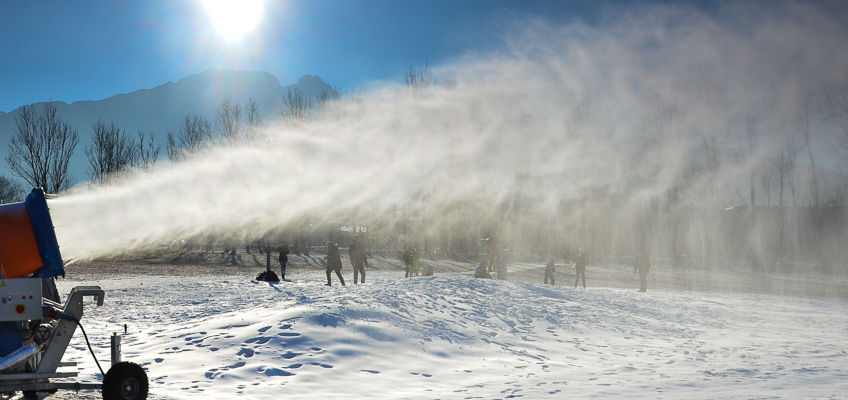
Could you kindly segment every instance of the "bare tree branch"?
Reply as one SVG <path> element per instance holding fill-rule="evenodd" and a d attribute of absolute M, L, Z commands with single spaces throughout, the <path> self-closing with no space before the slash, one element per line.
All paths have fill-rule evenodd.
<path fill-rule="evenodd" d="M 51 101 L 44 104 L 41 114 L 37 114 L 33 105 L 22 107 L 20 113 L 15 117 L 16 125 L 15 136 L 10 140 L 9 151 L 5 159 L 10 170 L 17 176 L 21 178 L 34 187 L 41 187 L 49 193 L 57 193 L 68 189 L 74 182 L 75 178 L 69 171 L 70 159 L 79 140 L 78 131 L 62 120 L 58 113 L 57 108 Z"/>
<path fill-rule="evenodd" d="M 25 197 L 25 191 L 23 185 L 4 176 L 0 176 L 0 204 L 19 202 L 23 201 Z"/>
<path fill-rule="evenodd" d="M 131 137 L 125 133 L 124 129 L 112 122 L 107 126 L 101 119 L 92 124 L 93 132 L 90 145 L 83 148 L 90 165 L 86 172 L 93 183 L 106 184 L 113 176 L 125 172 L 134 165 L 137 155 L 137 150 Z"/>
<path fill-rule="evenodd" d="M 238 102 L 233 102 L 228 96 L 220 103 L 216 113 L 215 128 L 218 132 L 226 141 L 230 146 L 234 146 L 239 142 L 241 133 L 241 108 Z"/>
<path fill-rule="evenodd" d="M 257 134 L 258 129 L 262 126 L 262 120 L 258 110 L 258 106 L 256 100 L 252 98 L 248 99 L 247 111 L 247 141 L 251 143 Z"/>
<path fill-rule="evenodd" d="M 170 161 L 181 161 L 199 152 L 205 148 L 208 140 L 212 139 L 212 124 L 203 116 L 187 114 L 184 118 L 180 127 L 179 133 L 175 136 L 172 132 L 168 132 L 167 137 L 167 150 Z"/>
<path fill-rule="evenodd" d="M 310 116 L 313 104 L 312 103 L 312 99 L 304 95 L 305 94 L 296 87 L 288 90 L 287 94 L 284 98 L 284 105 L 280 112 L 281 117 L 288 125 L 293 126 L 301 123 L 307 120 Z"/>
<path fill-rule="evenodd" d="M 153 132 L 148 133 L 148 142 L 145 145 L 145 136 L 143 132 L 139 131 L 138 133 L 139 139 L 136 149 L 136 153 L 137 157 L 133 166 L 137 166 L 145 171 L 152 169 L 158 159 L 159 153 L 161 148 L 161 144 L 154 144 L 154 136 Z"/>

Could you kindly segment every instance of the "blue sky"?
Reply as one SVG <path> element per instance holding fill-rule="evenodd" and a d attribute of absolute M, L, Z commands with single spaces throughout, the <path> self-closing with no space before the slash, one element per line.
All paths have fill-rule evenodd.
<path fill-rule="evenodd" d="M 493 51 L 499 47 L 514 21 L 538 17 L 559 23 L 580 20 L 591 24 L 604 11 L 592 1 L 526 1 L 476 0 L 459 1 L 367 0 L 265 0 L 265 15 L 254 32 L 235 42 L 226 42 L 213 26 L 201 0 L 105 1 L 39 1 L 5 1 L 0 15 L 0 111 L 8 112 L 22 105 L 45 100 L 65 101 L 96 100 L 117 94 L 153 87 L 213 68 L 224 68 L 267 71 L 278 77 L 283 85 L 294 83 L 303 74 L 313 74 L 342 89 L 361 86 L 373 81 L 399 80 L 410 65 L 439 64 L 469 53 Z"/>

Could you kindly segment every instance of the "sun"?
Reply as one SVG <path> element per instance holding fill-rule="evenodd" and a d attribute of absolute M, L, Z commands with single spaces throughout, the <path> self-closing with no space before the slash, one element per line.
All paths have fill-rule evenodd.
<path fill-rule="evenodd" d="M 262 0 L 204 0 L 203 2 L 212 22 L 220 34 L 228 41 L 239 39 L 251 30 L 255 28 L 262 16 L 264 9 Z"/>

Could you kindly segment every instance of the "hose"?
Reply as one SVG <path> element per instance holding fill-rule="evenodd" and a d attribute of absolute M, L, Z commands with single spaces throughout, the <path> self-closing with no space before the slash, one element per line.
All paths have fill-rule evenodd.
<path fill-rule="evenodd" d="M 94 353 L 93 350 L 86 333 L 82 325 L 79 320 L 79 319 L 74 316 L 74 320 L 80 328 L 84 336 L 86 343 L 91 354 L 97 366 L 101 373 L 101 376 L 105 377 L 105 374 Z"/>

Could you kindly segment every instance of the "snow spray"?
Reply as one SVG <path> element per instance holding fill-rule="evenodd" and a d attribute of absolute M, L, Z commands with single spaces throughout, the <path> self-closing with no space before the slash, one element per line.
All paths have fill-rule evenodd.
<path fill-rule="evenodd" d="M 627 16 L 612 9 L 607 18 L 592 25 L 577 23 L 558 25 L 536 20 L 512 21 L 497 51 L 468 55 L 431 69 L 435 84 L 421 88 L 376 84 L 356 98 L 338 101 L 308 120 L 267 123 L 256 142 L 213 146 L 181 162 L 160 162 L 152 171 L 134 174 L 109 186 L 81 186 L 49 202 L 65 258 L 85 259 L 112 255 L 213 232 L 245 240 L 304 219 L 346 221 L 368 218 L 375 225 L 397 213 L 430 219 L 423 230 L 461 230 L 464 221 L 484 220 L 512 242 L 565 241 L 599 250 L 628 253 L 649 224 L 658 243 L 681 237 L 674 250 L 655 243 L 655 253 L 716 251 L 716 218 L 677 223 L 680 211 L 701 207 L 719 213 L 730 206 L 747 204 L 745 170 L 769 164 L 787 143 L 788 134 L 797 130 L 797 112 L 807 93 L 847 71 L 846 24 L 820 7 L 805 3 L 782 3 L 763 12 L 747 3 L 733 3 L 708 11 L 687 7 L 648 7 Z M 836 131 L 823 123 L 811 145 L 826 166 Z M 761 206 L 767 193 L 772 204 L 779 202 L 775 183 L 754 199 Z"/>

